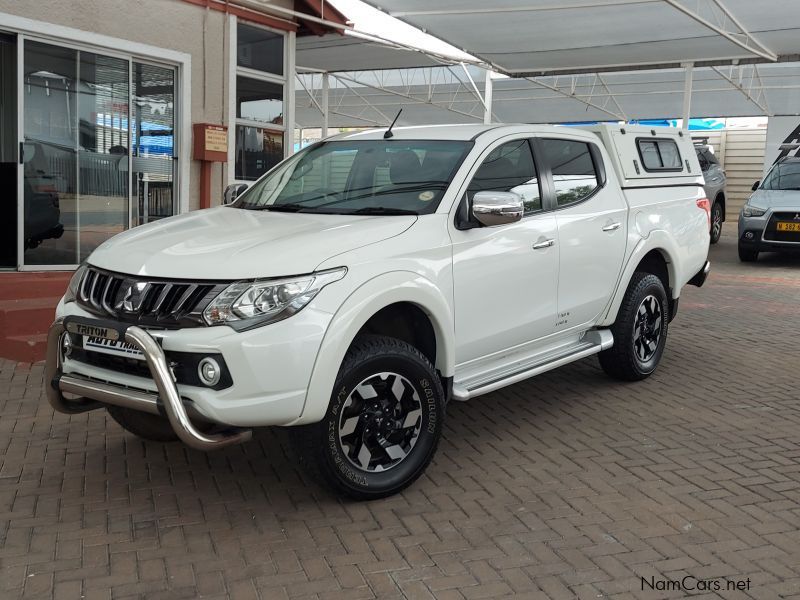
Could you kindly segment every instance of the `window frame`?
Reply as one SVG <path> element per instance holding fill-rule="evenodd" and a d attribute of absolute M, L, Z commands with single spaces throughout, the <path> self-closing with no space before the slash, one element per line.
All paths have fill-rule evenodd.
<path fill-rule="evenodd" d="M 639 158 L 643 169 L 648 173 L 669 172 L 684 172 L 684 158 L 681 153 L 678 143 L 673 138 L 657 137 L 653 136 L 649 137 L 639 136 L 634 140 Z M 654 142 L 660 159 L 662 164 L 664 163 L 663 158 L 659 144 L 662 142 L 674 144 L 678 157 L 679 167 L 666 167 L 648 168 L 644 160 L 640 143 L 641 141 Z"/>
<path fill-rule="evenodd" d="M 536 137 L 531 139 L 534 145 L 534 156 L 539 156 L 538 164 L 542 165 L 540 174 L 540 178 L 546 182 L 548 188 L 546 198 L 545 211 L 556 211 L 574 207 L 589 200 L 599 193 L 607 185 L 607 176 L 602 154 L 597 144 L 589 140 L 545 135 Z M 554 179 L 553 178 L 552 167 L 542 144 L 543 140 L 565 141 L 585 144 L 589 150 L 598 185 L 589 194 L 578 200 L 562 205 L 558 205 Z"/>
<path fill-rule="evenodd" d="M 288 105 L 292 101 L 290 89 L 294 74 L 293 62 L 288 54 L 294 50 L 289 32 L 230 16 L 229 69 L 228 120 L 229 126 L 227 178 L 228 183 L 243 183 L 250 186 L 271 170 L 275 165 L 254 179 L 241 179 L 237 177 L 236 166 L 236 151 L 237 145 L 236 134 L 238 126 L 257 128 L 283 137 L 283 160 L 295 152 L 288 146 L 293 143 L 293 129 L 287 125 L 293 114 L 293 108 Z M 282 86 L 282 108 L 284 121 L 281 125 L 237 117 L 237 77 L 243 77 L 275 84 Z M 260 29 L 283 36 L 283 75 L 262 71 L 248 67 L 238 66 L 238 28 L 240 24 L 253 29 Z"/>

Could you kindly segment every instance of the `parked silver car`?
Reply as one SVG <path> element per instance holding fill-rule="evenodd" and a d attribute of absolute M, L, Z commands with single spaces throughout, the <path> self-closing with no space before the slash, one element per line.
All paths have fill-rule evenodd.
<path fill-rule="evenodd" d="M 708 199 L 711 203 L 711 213 L 710 240 L 712 244 L 718 243 L 722 230 L 722 225 L 725 220 L 725 206 L 726 198 L 725 194 L 726 178 L 726 173 L 719 163 L 710 146 L 696 142 L 695 147 L 705 182 L 704 188 Z"/>
<path fill-rule="evenodd" d="M 800 249 L 800 157 L 786 157 L 776 162 L 769 171 L 762 182 L 756 181 L 752 187 L 753 193 L 740 211 L 738 229 L 739 236 L 738 251 L 741 262 L 756 261 L 760 251 L 772 251 L 783 252 Z"/>

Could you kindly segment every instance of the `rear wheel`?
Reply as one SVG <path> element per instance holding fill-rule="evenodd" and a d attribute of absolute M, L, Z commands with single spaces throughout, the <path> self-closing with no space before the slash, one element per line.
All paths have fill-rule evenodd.
<path fill-rule="evenodd" d="M 636 272 L 631 281 L 622 302 L 615 323 L 610 327 L 614 337 L 614 345 L 599 354 L 600 363 L 605 372 L 614 378 L 631 381 L 644 379 L 654 372 L 660 361 L 666 342 L 669 316 L 667 295 L 661 280 L 651 273 Z"/>
<path fill-rule="evenodd" d="M 744 246 L 739 242 L 738 248 L 738 252 L 739 258 L 741 262 L 752 262 L 757 261 L 759 253 L 758 251 L 748 247 Z"/>
<path fill-rule="evenodd" d="M 433 456 L 441 436 L 444 415 L 445 395 L 433 365 L 415 348 L 401 340 L 380 336 L 366 336 L 356 340 L 348 352 L 339 371 L 327 413 L 321 422 L 293 429 L 293 439 L 305 467 L 336 491 L 357 499 L 373 499 L 395 494 L 409 485 L 421 475 Z"/>
<path fill-rule="evenodd" d="M 722 204 L 719 202 L 715 202 L 711 210 L 710 244 L 715 244 L 720 240 L 723 220 L 723 213 Z"/>

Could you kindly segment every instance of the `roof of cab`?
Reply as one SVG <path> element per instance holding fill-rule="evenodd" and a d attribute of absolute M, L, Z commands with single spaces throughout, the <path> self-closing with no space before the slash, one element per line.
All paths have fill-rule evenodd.
<path fill-rule="evenodd" d="M 392 130 L 392 139 L 424 140 L 471 140 L 484 133 L 491 131 L 497 134 L 522 132 L 539 133 L 557 133 L 564 134 L 573 131 L 583 131 L 572 127 L 517 124 L 492 125 L 480 124 L 447 124 L 443 125 L 430 125 L 395 127 Z M 326 139 L 330 140 L 371 140 L 382 139 L 387 128 L 376 128 L 355 132 L 345 132 Z"/>

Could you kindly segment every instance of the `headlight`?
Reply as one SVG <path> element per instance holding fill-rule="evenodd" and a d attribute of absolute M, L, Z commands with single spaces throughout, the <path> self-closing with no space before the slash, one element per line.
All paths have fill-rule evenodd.
<path fill-rule="evenodd" d="M 76 270 L 71 279 L 64 295 L 63 300 L 65 303 L 74 302 L 77 296 L 80 283 L 87 269 L 86 263 L 82 263 Z"/>
<path fill-rule="evenodd" d="M 205 321 L 210 325 L 227 324 L 238 330 L 242 330 L 282 320 L 298 312 L 310 302 L 323 287 L 344 277 L 348 269 L 343 267 L 291 278 L 247 281 L 233 283 L 220 293 L 206 308 L 203 313 Z"/>
<path fill-rule="evenodd" d="M 759 217 L 764 215 L 767 209 L 753 206 L 749 204 L 749 200 L 743 207 L 743 215 L 746 217 Z"/>

